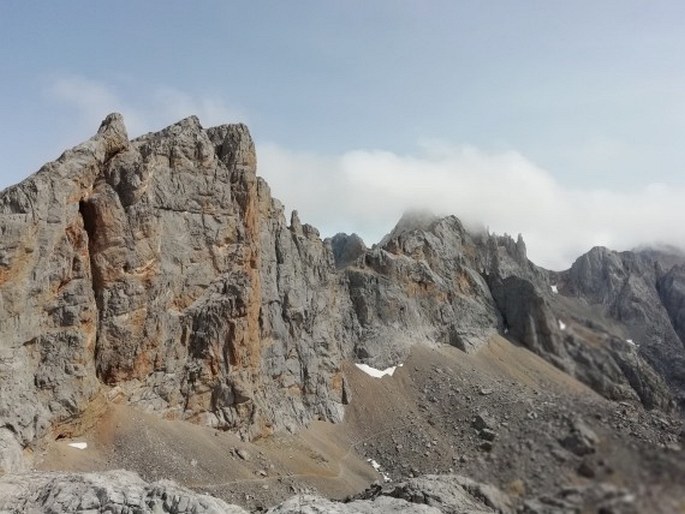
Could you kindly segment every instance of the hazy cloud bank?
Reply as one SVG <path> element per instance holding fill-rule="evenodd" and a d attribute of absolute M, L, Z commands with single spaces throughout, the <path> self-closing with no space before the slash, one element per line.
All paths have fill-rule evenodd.
<path fill-rule="evenodd" d="M 196 115 L 207 127 L 237 120 L 244 121 L 244 116 L 231 109 L 220 97 L 194 95 L 166 86 L 147 87 L 124 80 L 116 85 L 95 80 L 78 75 L 56 77 L 46 89 L 46 96 L 76 109 L 77 114 L 74 131 L 90 135 L 109 112 L 120 112 L 124 117 L 130 137 L 135 137 L 150 131 L 157 130 L 191 115 Z M 131 89 L 136 90 L 136 94 L 126 94 Z"/>
<path fill-rule="evenodd" d="M 357 232 L 370 244 L 376 242 L 393 227 L 403 211 L 410 208 L 427 208 L 438 214 L 455 214 L 468 224 L 481 223 L 497 233 L 523 234 L 532 261 L 553 269 L 565 269 L 579 255 L 597 244 L 620 250 L 643 244 L 671 244 L 682 247 L 685 240 L 685 190 L 657 184 L 622 192 L 597 189 L 572 189 L 563 187 L 551 174 L 515 152 L 486 153 L 472 147 L 432 143 L 423 145 L 416 155 L 399 155 L 391 152 L 360 150 L 333 156 L 291 152 L 274 144 L 261 144 L 258 149 L 259 173 L 267 179 L 274 195 L 283 201 L 287 208 L 298 208 L 301 219 L 320 228 L 323 235 L 331 235 L 338 231 Z"/>

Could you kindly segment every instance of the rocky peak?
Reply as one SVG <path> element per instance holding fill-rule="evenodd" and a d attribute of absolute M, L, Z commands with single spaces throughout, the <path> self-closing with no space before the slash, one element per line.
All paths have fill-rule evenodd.
<path fill-rule="evenodd" d="M 380 241 L 379 246 L 384 247 L 391 243 L 397 244 L 397 241 L 404 235 L 419 231 L 430 231 L 430 228 L 441 219 L 431 212 L 424 210 L 414 210 L 405 212 L 393 229 Z"/>
<path fill-rule="evenodd" d="M 161 413 L 238 431 L 248 437 L 301 423 L 314 416 L 338 419 L 342 394 L 340 346 L 333 328 L 334 320 L 310 320 L 310 308 L 323 309 L 327 299 L 302 288 L 318 268 L 332 272 L 332 259 L 320 240 L 295 241 L 284 228 L 283 216 L 256 177 L 254 144 L 245 125 L 227 125 L 204 130 L 195 116 L 129 142 L 121 115 L 109 115 L 93 138 L 69 151 L 22 183 L 2 192 L 0 199 L 0 312 L 2 331 L 0 353 L 0 412 L 9 413 L 1 421 L 26 445 L 37 438 L 80 430 L 72 423 L 108 395 Z M 331 346 L 329 359 L 303 362 L 295 356 L 313 343 Z M 283 307 L 264 310 L 262 302 Z"/>
<path fill-rule="evenodd" d="M 242 124 L 230 124 L 215 127 L 208 129 L 207 133 L 210 139 L 215 145 L 215 150 L 218 157 L 224 164 L 230 168 L 235 168 L 241 170 L 256 170 L 256 154 L 254 144 L 246 125 Z"/>
<path fill-rule="evenodd" d="M 365 243 L 357 234 L 348 235 L 343 233 L 339 233 L 328 240 L 335 259 L 337 268 L 343 268 L 357 261 L 360 257 L 364 255 L 367 250 Z"/>
<path fill-rule="evenodd" d="M 100 138 L 106 142 L 107 146 L 107 155 L 111 156 L 127 147 L 129 143 L 127 131 L 122 115 L 118 113 L 110 113 L 103 121 L 98 129 L 96 137 Z"/>

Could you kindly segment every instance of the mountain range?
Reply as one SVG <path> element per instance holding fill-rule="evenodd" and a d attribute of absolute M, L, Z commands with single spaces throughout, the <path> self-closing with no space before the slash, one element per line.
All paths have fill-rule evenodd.
<path fill-rule="evenodd" d="M 241 512 L 245 509 L 279 512 L 685 512 L 682 415 L 685 408 L 685 254 L 674 248 L 642 248 L 626 252 L 594 247 L 561 273 L 544 269 L 529 261 L 523 239 L 465 227 L 455 216 L 439 218 L 424 212 L 408 212 L 388 235 L 370 248 L 356 235 L 339 234 L 325 240 L 294 211 L 287 222 L 283 207 L 257 173 L 257 153 L 247 127 L 240 124 L 203 128 L 195 116 L 157 132 L 129 140 L 122 116 L 112 113 L 94 136 L 0 194 L 0 512 Z"/>

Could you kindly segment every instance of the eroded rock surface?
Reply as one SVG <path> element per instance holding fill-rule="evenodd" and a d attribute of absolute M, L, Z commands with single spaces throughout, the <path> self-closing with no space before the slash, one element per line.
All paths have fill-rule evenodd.
<path fill-rule="evenodd" d="M 230 125 L 204 130 L 193 116 L 157 133 L 129 141 L 120 115 L 109 116 L 93 139 L 69 151 L 22 183 L 4 191 L 0 197 L 0 311 L 2 331 L 0 349 L 0 423 L 25 446 L 46 435 L 68 436 L 99 415 L 107 393 L 110 400 L 126 401 L 168 417 L 180 418 L 235 431 L 251 438 L 282 428 L 295 428 L 314 418 L 340 420 L 342 413 L 343 317 L 351 312 L 330 251 L 313 228 L 295 221 L 288 228 L 279 203 L 272 199 L 265 183 L 256 177 L 255 147 L 245 126 Z"/>
<path fill-rule="evenodd" d="M 458 475 L 428 475 L 408 481 L 373 487 L 344 503 L 334 502 L 313 496 L 294 497 L 267 512 L 271 514 L 320 513 L 360 514 L 365 513 L 383 513 L 390 512 L 418 514 L 486 514 L 490 513 L 511 514 L 515 512 L 513 502 L 508 496 L 493 486 L 476 482 Z"/>
<path fill-rule="evenodd" d="M 630 350 L 621 352 L 624 359 L 617 362 L 621 368 L 632 367 L 625 360 L 635 361 L 635 355 L 649 363 L 651 370 L 642 365 L 627 373 L 634 388 L 648 406 L 666 407 L 664 401 L 642 387 L 661 379 L 666 381 L 681 407 L 685 406 L 685 349 L 682 338 L 683 310 L 685 303 L 685 278 L 683 265 L 685 258 L 681 253 L 665 253 L 657 251 L 615 252 L 599 246 L 577 259 L 571 268 L 559 276 L 561 291 L 609 321 L 593 322 L 604 334 L 611 333 L 611 346 Z M 588 313 L 576 313 L 576 319 L 588 325 Z"/>
<path fill-rule="evenodd" d="M 120 470 L 94 474 L 33 473 L 0 477 L 0 512 L 67 514 L 93 514 L 97 513 L 110 514 L 247 514 L 241 507 L 230 505 L 217 498 L 192 492 L 169 481 L 161 481 L 154 483 L 147 483 L 134 473 Z"/>

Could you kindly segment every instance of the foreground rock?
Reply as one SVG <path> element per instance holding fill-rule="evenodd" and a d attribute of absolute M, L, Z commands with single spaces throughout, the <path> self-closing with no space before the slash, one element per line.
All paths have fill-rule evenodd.
<path fill-rule="evenodd" d="M 16 475 L 8 475 L 0 478 L 0 512 L 36 512 L 56 514 L 92 514 L 96 513 L 111 514 L 135 513 L 140 514 L 164 513 L 175 514 L 243 514 L 247 512 L 239 507 L 227 504 L 221 500 L 205 495 L 201 495 L 180 487 L 167 480 L 149 484 L 133 473 L 124 471 L 113 471 L 95 474 L 32 473 Z"/>
<path fill-rule="evenodd" d="M 228 504 L 210 496 L 198 494 L 165 481 L 148 484 L 132 472 L 114 471 L 97 474 L 43 474 L 33 473 L 2 477 L 0 481 L 0 512 L 48 512 L 54 514 L 128 513 L 211 514 L 239 514 L 247 512 L 240 507 Z M 492 486 L 481 484 L 456 475 L 423 477 L 383 487 L 375 487 L 356 497 L 341 503 L 310 495 L 296 496 L 269 510 L 270 514 L 307 513 L 407 513 L 426 514 L 449 513 L 510 514 L 514 512 L 512 500 L 508 496 Z"/>
<path fill-rule="evenodd" d="M 511 498 L 493 486 L 476 482 L 467 478 L 457 475 L 427 475 L 388 487 L 371 489 L 361 496 L 366 497 L 381 498 L 385 496 L 403 499 L 409 502 L 420 505 L 424 504 L 435 508 L 444 513 L 455 513 L 467 512 L 512 514 L 514 510 L 514 504 Z"/>
<path fill-rule="evenodd" d="M 580 512 L 592 512 L 620 514 L 637 514 L 634 495 L 624 489 L 607 484 L 596 484 L 588 486 L 570 487 L 540 498 L 528 500 L 522 503 L 490 485 L 479 483 L 458 475 L 429 475 L 399 483 L 373 487 L 356 497 L 342 503 L 311 496 L 293 497 L 275 508 L 268 510 L 269 514 L 316 514 L 320 513 L 347 514 L 399 513 L 416 514 L 511 514 L 519 512 L 525 514 L 574 514 Z"/>

